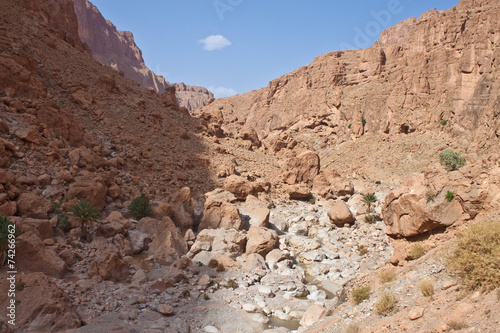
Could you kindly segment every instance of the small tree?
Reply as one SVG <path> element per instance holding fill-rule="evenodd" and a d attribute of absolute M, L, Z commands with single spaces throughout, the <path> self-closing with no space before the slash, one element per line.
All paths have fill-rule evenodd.
<path fill-rule="evenodd" d="M 378 200 L 374 193 L 367 193 L 363 198 L 362 200 L 368 205 L 368 214 L 372 213 L 371 212 L 371 204 L 376 202 Z"/>
<path fill-rule="evenodd" d="M 91 203 L 85 199 L 81 199 L 75 204 L 70 207 L 70 212 L 75 216 L 79 218 L 81 222 L 80 226 L 81 228 L 82 236 L 86 239 L 87 225 L 94 223 L 98 219 L 100 214 L 97 208 Z"/>

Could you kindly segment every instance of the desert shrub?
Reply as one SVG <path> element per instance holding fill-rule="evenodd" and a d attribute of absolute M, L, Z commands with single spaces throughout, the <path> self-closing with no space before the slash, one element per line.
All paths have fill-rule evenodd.
<path fill-rule="evenodd" d="M 367 285 L 361 285 L 351 290 L 351 297 L 353 301 L 356 305 L 362 302 L 363 300 L 368 299 L 371 291 L 371 287 Z"/>
<path fill-rule="evenodd" d="M 451 202 L 452 201 L 454 197 L 454 193 L 450 191 L 447 191 L 446 196 L 445 194 L 445 199 L 449 202 Z"/>
<path fill-rule="evenodd" d="M 151 215 L 151 210 L 150 201 L 149 197 L 145 196 L 146 195 L 141 195 L 141 196 L 134 198 L 128 207 L 129 212 L 134 218 L 139 219 L 146 217 Z"/>
<path fill-rule="evenodd" d="M 307 199 L 306 201 L 311 204 L 315 204 L 316 203 L 316 199 L 314 195 L 310 195 Z"/>
<path fill-rule="evenodd" d="M 208 267 L 211 268 L 217 268 L 219 265 L 218 261 L 215 259 L 211 259 L 208 264 Z"/>
<path fill-rule="evenodd" d="M 17 228 L 15 228 L 14 224 L 10 222 L 10 220 L 5 216 L 0 216 L 0 268 L 4 265 L 8 256 L 9 244 L 11 244 L 12 240 L 20 234 Z M 13 225 L 15 229 L 14 235 L 10 237 Z"/>
<path fill-rule="evenodd" d="M 377 302 L 375 304 L 375 308 L 378 314 L 386 316 L 387 315 L 393 310 L 396 303 L 396 300 L 394 295 L 389 291 L 384 291 Z"/>
<path fill-rule="evenodd" d="M 86 229 L 88 225 L 94 223 L 99 218 L 100 214 L 97 208 L 91 203 L 85 199 L 81 199 L 75 204 L 70 207 L 70 212 L 75 216 L 79 218 L 81 222 L 81 227 L 82 235 L 86 238 Z"/>
<path fill-rule="evenodd" d="M 369 252 L 367 248 L 363 245 L 359 245 L 358 248 L 358 252 L 360 256 L 364 256 L 365 255 Z"/>
<path fill-rule="evenodd" d="M 58 221 L 57 223 L 57 227 L 65 232 L 67 232 L 71 230 L 71 225 L 69 222 L 69 215 L 65 212 L 60 212 L 57 216 Z"/>
<path fill-rule="evenodd" d="M 174 278 L 175 283 L 181 283 L 179 282 L 187 283 L 188 281 L 187 277 L 184 274 L 180 273 L 181 274 L 177 274 Z"/>
<path fill-rule="evenodd" d="M 369 223 L 369 224 L 373 223 L 373 222 L 375 218 L 373 215 L 369 214 L 367 215 L 365 215 L 365 222 Z"/>
<path fill-rule="evenodd" d="M 366 119 L 362 118 L 362 125 L 365 126 L 366 124 Z"/>
<path fill-rule="evenodd" d="M 361 328 L 358 324 L 354 323 L 351 323 L 349 326 L 348 325 L 344 331 L 344 333 L 360 333 L 362 332 Z"/>
<path fill-rule="evenodd" d="M 427 250 L 421 243 L 417 243 L 412 247 L 408 256 L 408 259 L 411 260 L 415 260 L 423 256 L 427 251 Z"/>
<path fill-rule="evenodd" d="M 439 157 L 440 163 L 444 166 L 446 170 L 450 171 L 457 170 L 461 167 L 465 165 L 466 161 L 464 157 L 463 157 L 458 153 L 452 150 L 448 149 L 447 149 L 440 153 Z"/>
<path fill-rule="evenodd" d="M 445 119 L 441 120 L 441 125 L 443 126 L 447 125 L 447 120 L 443 120 Z"/>
<path fill-rule="evenodd" d="M 500 222 L 495 221 L 479 223 L 470 225 L 468 229 L 457 235 L 457 239 L 447 255 L 446 262 L 447 266 L 461 281 L 467 291 L 472 291 L 479 290 L 483 292 L 487 292 L 500 287 Z"/>
<path fill-rule="evenodd" d="M 426 202 L 429 202 L 434 200 L 436 196 L 436 195 L 433 191 L 429 190 L 428 190 L 425 195 L 426 197 Z"/>
<path fill-rule="evenodd" d="M 204 300 L 209 301 L 207 300 L 211 300 L 210 299 L 209 295 L 205 293 L 204 295 L 203 293 L 203 296 Z"/>
<path fill-rule="evenodd" d="M 221 272 L 225 271 L 225 269 L 224 265 L 223 265 L 219 263 L 217 266 L 216 270 L 217 272 Z"/>
<path fill-rule="evenodd" d="M 456 331 L 457 331 L 468 328 L 469 326 L 465 321 L 461 321 L 451 320 L 447 322 L 447 324 L 451 330 Z"/>
<path fill-rule="evenodd" d="M 394 269 L 383 269 L 378 275 L 380 283 L 382 283 L 382 284 L 394 281 L 396 278 L 396 273 Z"/>
<path fill-rule="evenodd" d="M 418 282 L 418 286 L 424 297 L 432 297 L 434 294 L 434 283 L 431 281 L 426 279 L 422 279 Z"/>
<path fill-rule="evenodd" d="M 234 280 L 233 279 L 229 279 L 227 282 L 227 286 L 226 288 L 236 289 L 238 287 L 238 283 Z"/>

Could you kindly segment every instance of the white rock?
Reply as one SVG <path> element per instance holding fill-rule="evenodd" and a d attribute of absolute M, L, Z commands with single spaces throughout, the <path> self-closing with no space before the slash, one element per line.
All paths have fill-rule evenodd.
<path fill-rule="evenodd" d="M 204 330 L 204 332 L 211 333 L 220 333 L 220 332 L 216 327 L 211 325 L 208 325 L 203 328 Z"/>
<path fill-rule="evenodd" d="M 253 304 L 245 303 L 247 304 L 243 304 L 243 310 L 247 311 L 245 312 L 253 313 L 257 311 L 257 306 Z"/>
<path fill-rule="evenodd" d="M 270 321 L 268 317 L 264 315 L 257 313 L 253 315 L 252 316 L 252 320 L 256 322 L 264 324 L 268 324 Z"/>

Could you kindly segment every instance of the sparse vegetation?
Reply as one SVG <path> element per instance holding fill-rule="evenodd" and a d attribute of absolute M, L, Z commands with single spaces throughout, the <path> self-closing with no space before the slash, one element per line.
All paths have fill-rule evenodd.
<path fill-rule="evenodd" d="M 447 149 L 440 153 L 439 157 L 440 163 L 444 166 L 447 171 L 451 171 L 458 170 L 458 169 L 466 164 L 466 162 L 465 158 L 458 153 L 452 150 L 448 149 Z"/>
<path fill-rule="evenodd" d="M 375 304 L 375 308 L 377 313 L 381 315 L 385 316 L 391 313 L 394 309 L 396 303 L 396 299 L 395 297 L 390 291 L 386 290 L 382 294 L 379 299 Z"/>
<path fill-rule="evenodd" d="M 94 223 L 98 219 L 100 214 L 97 208 L 91 203 L 85 199 L 81 199 L 75 204 L 70 207 L 70 212 L 75 216 L 79 218 L 81 222 L 81 230 L 82 234 L 86 239 L 86 230 L 88 225 Z"/>
<path fill-rule="evenodd" d="M 417 243 L 412 247 L 408 256 L 408 259 L 411 260 L 415 260 L 423 256 L 427 251 L 427 250 L 421 243 Z"/>
<path fill-rule="evenodd" d="M 208 264 L 208 267 L 211 268 L 217 268 L 219 265 L 218 261 L 215 259 L 211 259 Z"/>
<path fill-rule="evenodd" d="M 352 125 L 353 124 L 348 124 L 347 128 L 348 126 L 348 129 L 351 129 Z"/>
<path fill-rule="evenodd" d="M 418 282 L 418 286 L 424 297 L 432 297 L 434 294 L 434 283 L 431 281 L 427 279 L 422 279 Z"/>
<path fill-rule="evenodd" d="M 447 124 L 447 120 L 443 120 L 445 119 L 441 120 L 441 124 L 442 126 L 446 126 Z"/>
<path fill-rule="evenodd" d="M 224 264 L 223 266 L 220 262 L 217 266 L 216 270 L 217 272 L 221 272 L 225 271 L 225 269 Z"/>
<path fill-rule="evenodd" d="M 360 333 L 362 332 L 361 328 L 358 324 L 354 323 L 351 323 L 344 331 L 344 333 Z"/>
<path fill-rule="evenodd" d="M 468 328 L 469 326 L 466 322 L 462 321 L 459 321 L 451 320 L 447 322 L 447 324 L 451 330 L 456 331 L 457 331 Z"/>
<path fill-rule="evenodd" d="M 374 193 L 366 193 L 368 194 L 364 195 L 362 200 L 368 205 L 368 214 L 372 213 L 371 212 L 371 207 L 372 203 L 375 203 L 378 199 L 375 195 Z"/>
<path fill-rule="evenodd" d="M 428 190 L 425 195 L 426 197 L 426 202 L 434 201 L 434 200 L 436 196 L 436 195 L 432 190 Z"/>
<path fill-rule="evenodd" d="M 367 215 L 365 215 L 365 222 L 369 223 L 370 224 L 374 222 L 375 217 L 373 215 L 369 214 Z"/>
<path fill-rule="evenodd" d="M 306 201 L 311 204 L 315 204 L 316 203 L 316 199 L 314 195 L 312 195 L 308 197 Z"/>
<path fill-rule="evenodd" d="M 364 256 L 365 255 L 369 252 L 367 248 L 363 245 L 359 245 L 358 248 L 358 252 L 360 256 Z"/>
<path fill-rule="evenodd" d="M 468 229 L 457 235 L 457 238 L 448 255 L 446 260 L 448 268 L 460 279 L 467 292 L 478 290 L 482 292 L 488 292 L 500 287 L 500 222 L 495 221 L 485 222 L 470 225 Z"/>
<path fill-rule="evenodd" d="M 361 303 L 363 300 L 368 299 L 371 291 L 371 287 L 367 285 L 361 285 L 351 290 L 351 297 L 353 301 L 356 305 Z"/>
<path fill-rule="evenodd" d="M 447 191 L 446 196 L 445 194 L 445 199 L 449 202 L 451 202 L 452 201 L 454 197 L 454 193 L 450 191 Z"/>
<path fill-rule="evenodd" d="M 175 283 L 179 283 L 182 282 L 187 283 L 188 281 L 187 277 L 184 274 L 180 273 L 181 274 L 177 274 L 174 278 Z"/>
<path fill-rule="evenodd" d="M 236 289 L 238 286 L 237 282 L 233 279 L 229 279 L 227 282 L 227 288 Z"/>
<path fill-rule="evenodd" d="M 204 300 L 209 301 L 207 300 L 211 300 L 210 299 L 209 295 L 205 293 L 204 295 L 203 293 L 203 296 Z"/>
<path fill-rule="evenodd" d="M 151 210 L 150 201 L 149 197 L 145 196 L 146 195 L 141 195 L 141 196 L 134 198 L 128 207 L 129 212 L 134 218 L 139 219 L 146 217 L 151 215 Z"/>
<path fill-rule="evenodd" d="M 390 269 L 385 269 L 381 271 L 378 275 L 380 283 L 384 284 L 390 282 L 394 281 L 396 278 L 396 273 L 394 269 L 388 268 Z"/>
<path fill-rule="evenodd" d="M 364 118 L 362 118 L 362 126 L 364 127 L 366 124 L 366 119 Z"/>
<path fill-rule="evenodd" d="M 71 230 L 71 226 L 69 222 L 69 216 L 67 212 L 60 212 L 57 216 L 58 221 L 57 223 L 57 227 L 65 232 L 69 232 Z"/>

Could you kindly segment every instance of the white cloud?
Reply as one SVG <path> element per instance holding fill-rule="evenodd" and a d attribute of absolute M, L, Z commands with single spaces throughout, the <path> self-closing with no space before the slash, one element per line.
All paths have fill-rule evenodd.
<path fill-rule="evenodd" d="M 219 87 L 215 87 L 211 86 L 211 87 L 206 88 L 213 93 L 215 98 L 219 98 L 232 96 L 237 94 L 237 92 L 232 88 Z"/>
<path fill-rule="evenodd" d="M 199 43 L 205 44 L 203 45 L 203 49 L 208 51 L 219 50 L 223 48 L 231 45 L 231 43 L 228 39 L 221 35 L 210 35 L 204 39 L 198 40 L 198 44 Z"/>

